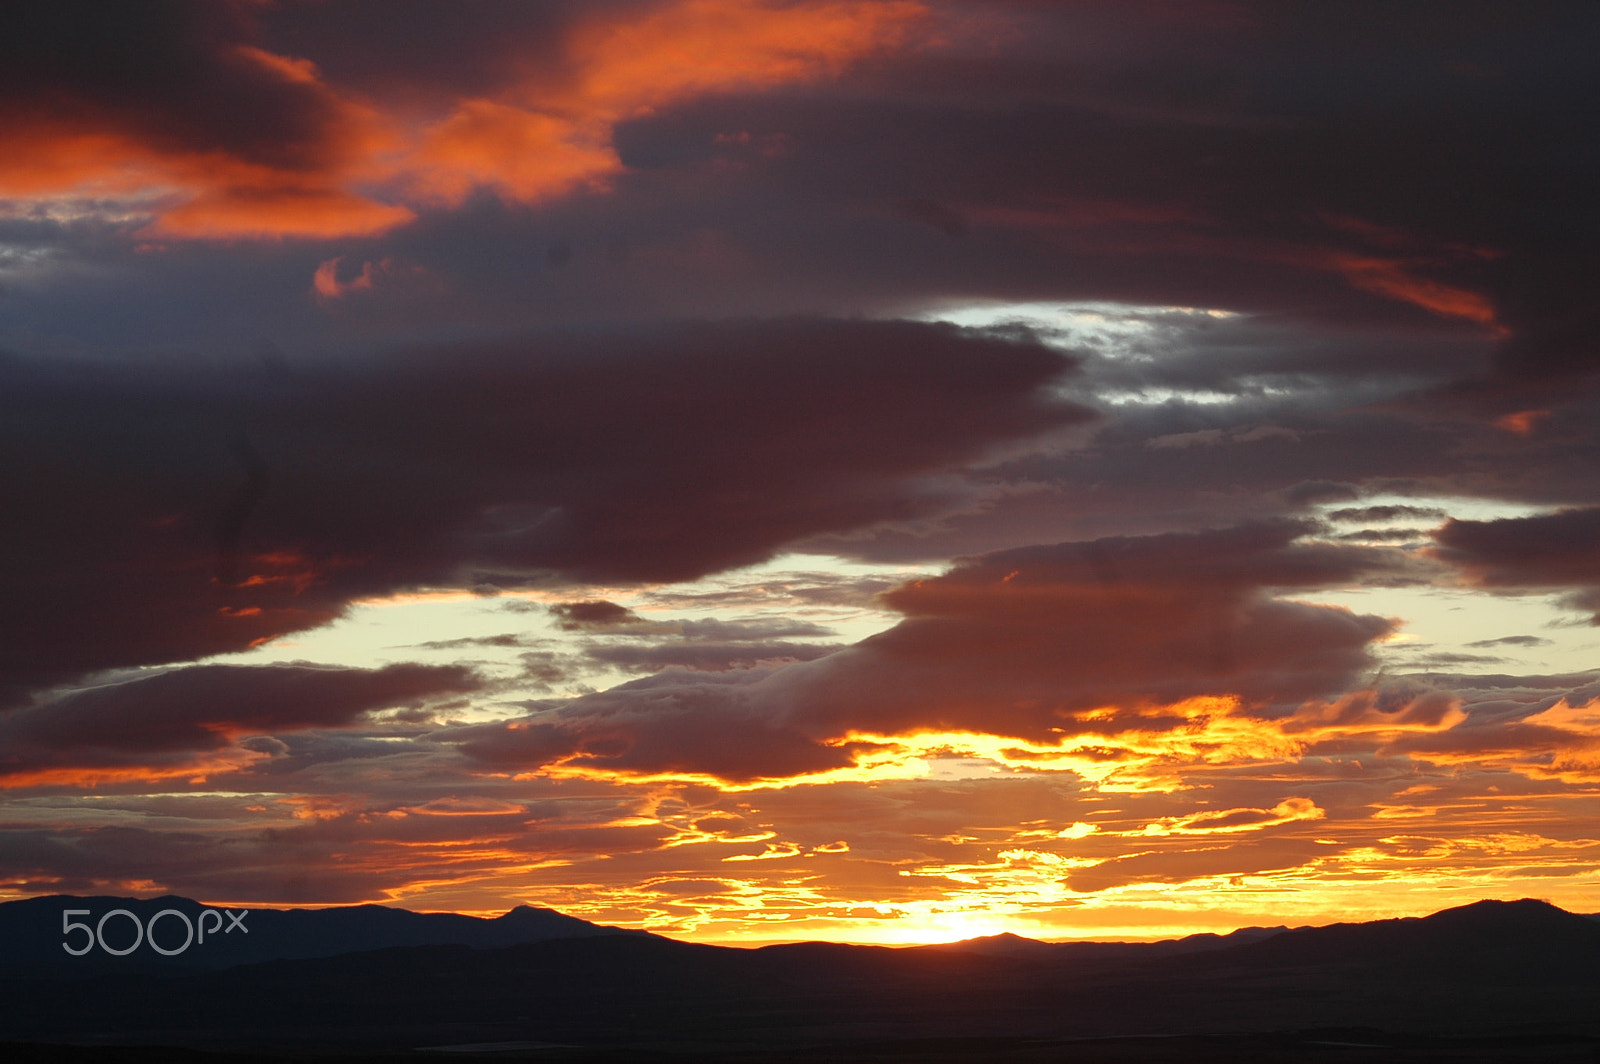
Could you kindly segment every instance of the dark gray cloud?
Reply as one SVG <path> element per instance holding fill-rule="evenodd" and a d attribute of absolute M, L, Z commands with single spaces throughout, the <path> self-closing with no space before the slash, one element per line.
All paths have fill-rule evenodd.
<path fill-rule="evenodd" d="M 857 64 L 827 84 L 694 96 L 625 121 L 614 135 L 625 168 L 607 193 L 527 206 L 481 196 L 386 233 L 257 254 L 238 248 L 170 248 L 157 258 L 133 251 L 141 239 L 102 231 L 96 246 L 104 283 L 66 274 L 30 292 L 26 308 L 56 341 L 89 333 L 116 344 L 105 315 L 124 318 L 123 344 L 249 347 L 239 329 L 265 330 L 291 350 L 343 346 L 355 338 L 669 316 L 856 311 L 949 297 L 1116 299 L 1145 305 L 1222 307 L 1318 324 L 1366 325 L 1391 334 L 1341 352 L 1304 345 L 1294 357 L 1340 372 L 1453 374 L 1483 366 L 1493 337 L 1481 317 L 1491 313 L 1509 332 L 1493 358 L 1510 381 L 1585 369 L 1586 292 L 1594 280 L 1592 118 L 1580 104 L 1594 84 L 1585 42 L 1597 29 L 1591 4 L 1551 2 L 1519 6 L 1417 4 L 1406 7 L 1239 4 L 1233 12 L 1126 5 L 1112 18 L 1083 5 L 934 5 L 946 46 L 905 49 Z M 186 144 L 240 136 L 279 152 L 320 150 L 322 113 L 338 91 L 438 116 L 462 99 L 536 90 L 564 74 L 559 48 L 574 20 L 648 10 L 649 4 L 541 5 L 537 11 L 486 0 L 458 10 L 407 2 L 403 19 L 374 4 L 162 5 L 163 16 L 119 13 L 120 31 L 70 37 L 48 66 L 76 92 L 182 128 Z M 322 83 L 277 79 L 254 95 L 215 91 L 218 46 L 247 39 L 320 64 Z M 353 268 L 386 262 L 422 269 L 432 288 L 374 288 L 320 309 L 307 297 L 312 270 L 337 253 Z M 94 87 L 116 77 L 159 83 L 172 101 Z M 227 312 L 195 310 L 194 287 L 229 289 Z M 150 46 L 95 61 L 118 37 Z M 982 22 L 1012 24 L 992 47 Z M 1465 359 L 1451 342 L 1477 339 L 1479 352 Z"/>
<path fill-rule="evenodd" d="M 1341 509 L 1330 512 L 1326 515 L 1330 520 L 1355 523 L 1366 522 L 1391 521 L 1408 518 L 1432 520 L 1444 518 L 1448 516 L 1444 510 L 1432 507 L 1423 507 L 1393 504 Z"/>
<path fill-rule="evenodd" d="M 678 580 L 761 560 L 790 540 L 948 505 L 940 487 L 923 478 L 1089 416 L 1043 391 L 1070 363 L 1040 346 L 981 337 L 930 324 L 786 322 L 677 328 L 655 335 L 541 339 L 431 350 L 271 377 L 200 365 L 106 366 L 15 361 L 5 366 L 3 484 L 16 512 L 30 515 L 4 533 L 3 672 L 9 684 L 47 683 L 96 669 L 184 660 L 328 622 L 354 597 L 451 582 L 517 583 L 535 579 Z"/>
<path fill-rule="evenodd" d="M 1552 641 L 1542 637 L 1527 635 L 1513 635 L 1490 639 L 1478 640 L 1465 644 L 1470 647 L 1483 648 L 1501 646 L 1534 647 L 1551 645 Z"/>
<path fill-rule="evenodd" d="M 1487 588 L 1525 591 L 1568 589 L 1567 605 L 1594 613 L 1595 623 L 1600 624 L 1600 508 L 1567 509 L 1546 515 L 1488 521 L 1451 520 L 1433 534 L 1438 543 L 1437 556 L 1466 570 L 1474 579 Z"/>
<path fill-rule="evenodd" d="M 599 600 L 552 604 L 549 611 L 556 616 L 560 627 L 567 630 L 606 629 L 638 625 L 643 620 L 630 609 L 608 601 Z"/>
<path fill-rule="evenodd" d="M 35 123 L 87 133 L 106 132 L 131 135 L 159 152 L 211 152 L 284 170 L 315 170 L 344 150 L 338 140 L 344 124 L 339 100 L 325 89 L 251 57 L 241 49 L 258 43 L 250 5 L 233 1 L 163 0 L 132 6 L 110 5 L 89 0 L 65 0 L 49 5 L 20 5 L 7 12 L 8 31 L 0 48 L 0 98 L 5 108 L 5 134 L 27 134 Z"/>
<path fill-rule="evenodd" d="M 301 664 L 261 666 L 199 665 L 74 691 L 15 710 L 0 718 L 0 775 L 25 777 L 46 772 L 94 774 L 96 770 L 177 768 L 233 746 L 240 737 L 352 725 L 372 711 L 418 706 L 431 699 L 467 694 L 483 688 L 483 681 L 467 668 L 400 664 L 377 669 L 330 668 Z"/>
<path fill-rule="evenodd" d="M 593 660 L 635 671 L 655 672 L 670 666 L 719 671 L 787 661 L 805 661 L 824 656 L 838 649 L 838 645 L 783 642 L 760 642 L 743 640 L 736 642 L 720 642 L 702 641 L 635 646 L 597 646 L 589 648 L 586 653 Z"/>
<path fill-rule="evenodd" d="M 464 637 L 442 640 L 432 640 L 415 645 L 420 649 L 439 650 L 473 648 L 479 647 L 512 648 L 526 645 L 523 637 L 513 633 L 492 636 L 478 637 Z"/>

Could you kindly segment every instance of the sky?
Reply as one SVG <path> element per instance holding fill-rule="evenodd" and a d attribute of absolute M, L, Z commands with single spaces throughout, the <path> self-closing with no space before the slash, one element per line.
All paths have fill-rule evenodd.
<path fill-rule="evenodd" d="M 1008 931 L 1044 939 L 1133 938 L 1422 914 L 1482 898 L 1542 897 L 1575 912 L 1600 912 L 1600 159 L 1593 2 L 1373 0 L 155 0 L 138 4 L 10 4 L 0 55 L 0 900 L 56 893 L 183 896 L 250 907 L 375 903 L 493 915 L 521 903 L 693 940 L 737 944 L 809 939 L 909 944 Z"/>

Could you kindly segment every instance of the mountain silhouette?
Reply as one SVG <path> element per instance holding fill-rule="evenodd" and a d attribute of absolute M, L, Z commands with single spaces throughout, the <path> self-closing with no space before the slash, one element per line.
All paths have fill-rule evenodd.
<path fill-rule="evenodd" d="M 1481 902 L 1426 917 L 1145 943 L 1053 944 L 1004 939 L 902 949 L 814 942 L 751 949 L 720 947 L 612 931 L 531 909 L 486 921 L 414 923 L 403 910 L 324 909 L 330 951 L 337 920 L 399 932 L 425 926 L 460 935 L 527 922 L 526 930 L 591 931 L 510 945 L 394 944 L 375 950 L 271 960 L 200 972 L 178 968 L 0 979 L 0 1041 L 370 1051 L 471 1044 L 569 1046 L 626 1059 L 680 1058 L 794 1059 L 786 1054 L 834 1056 L 900 1040 L 929 1040 L 940 1045 L 1043 1045 L 1082 1039 L 1238 1037 L 1329 1028 L 1395 1037 L 1600 1039 L 1600 924 L 1541 902 Z M 251 926 L 251 937 L 308 928 L 312 913 L 292 911 Z M 60 912 L 60 897 L 39 908 Z M 60 924 L 49 947 L 60 952 Z"/>
<path fill-rule="evenodd" d="M 172 895 L 150 899 L 56 895 L 0 904 L 0 977 L 81 978 L 129 973 L 160 974 L 213 970 L 274 960 L 319 958 L 395 947 L 453 945 L 484 949 L 562 938 L 646 933 L 597 925 L 550 910 L 520 906 L 492 919 L 449 913 L 422 913 L 376 905 L 289 910 L 212 906 Z M 128 916 L 106 916 L 117 909 L 135 914 L 142 932 L 161 911 L 174 910 L 182 917 L 164 916 L 141 937 Z M 155 935 L 155 945 L 172 952 L 185 942 L 186 932 L 191 941 L 179 952 L 167 957 L 153 948 L 148 936 Z M 219 914 L 207 919 L 204 934 L 196 928 L 207 907 Z M 78 949 L 92 940 L 95 944 L 79 957 L 67 951 L 62 943 Z M 89 929 L 63 934 L 64 922 L 82 923 Z M 139 939 L 137 948 L 120 957 L 106 951 L 126 949 Z"/>
<path fill-rule="evenodd" d="M 1248 967 L 1369 966 L 1377 962 L 1388 972 L 1435 979 L 1487 978 L 1544 981 L 1600 981 L 1600 922 L 1535 899 L 1512 901 L 1486 900 L 1420 917 L 1289 930 L 1227 952 L 1226 963 Z"/>
<path fill-rule="evenodd" d="M 1289 928 L 1279 927 L 1246 927 L 1224 935 L 1200 933 L 1177 939 L 1148 942 L 1105 942 L 1091 941 L 1045 942 L 1007 933 L 968 939 L 950 943 L 913 947 L 922 950 L 956 951 L 998 956 L 1017 957 L 1043 961 L 1166 957 L 1225 949 L 1277 935 Z"/>

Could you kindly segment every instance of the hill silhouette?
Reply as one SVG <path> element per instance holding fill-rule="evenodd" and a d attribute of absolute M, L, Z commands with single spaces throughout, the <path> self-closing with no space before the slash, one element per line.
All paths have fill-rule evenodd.
<path fill-rule="evenodd" d="M 1289 930 L 1228 952 L 1228 963 L 1243 966 L 1369 966 L 1379 958 L 1385 970 L 1411 977 L 1449 980 L 1493 978 L 1526 981 L 1600 981 L 1600 922 L 1534 899 L 1512 901 L 1485 900 L 1422 917 Z"/>
<path fill-rule="evenodd" d="M 376 905 L 312 909 L 254 909 L 209 907 L 191 899 L 168 895 L 151 899 L 92 896 L 53 895 L 0 904 L 0 977 L 80 978 L 133 973 L 154 974 L 212 970 L 281 959 L 311 959 L 394 947 L 452 945 L 486 949 L 559 938 L 646 933 L 596 925 L 552 910 L 520 906 L 492 919 L 449 913 L 424 913 Z M 62 949 L 63 942 L 80 949 L 92 932 L 79 930 L 63 935 L 64 911 L 88 911 L 66 919 L 93 928 L 109 913 L 119 909 L 134 913 L 143 928 L 164 909 L 179 912 L 182 918 L 168 916 L 158 921 L 154 933 L 161 948 L 176 951 L 189 932 L 190 944 L 172 956 L 164 956 L 145 941 L 125 956 L 112 956 L 99 943 L 78 957 Z M 126 949 L 137 940 L 132 920 L 115 915 L 98 930 L 113 950 Z M 205 922 L 217 926 L 202 936 L 195 928 L 203 909 L 214 908 L 219 915 Z"/>
<path fill-rule="evenodd" d="M 1169 957 L 1228 948 L 1273 936 L 1290 929 L 1279 927 L 1246 927 L 1224 935 L 1200 933 L 1177 939 L 1148 942 L 1111 942 L 1091 941 L 1045 942 L 1007 933 L 979 937 L 950 943 L 913 947 L 913 949 L 955 951 L 1043 960 L 1074 960 Z"/>
<path fill-rule="evenodd" d="M 739 950 L 644 935 L 584 934 L 484 949 L 462 944 L 408 945 L 322 957 L 273 960 L 200 973 L 189 970 L 0 980 L 0 1040 L 250 1048 L 393 1050 L 478 1043 L 586 1047 L 583 1052 L 638 1052 L 777 1059 L 918 1038 L 952 1046 L 967 1039 L 1019 1045 L 1071 1039 L 1238 1036 L 1332 1028 L 1414 1037 L 1600 1038 L 1600 924 L 1542 902 L 1483 902 L 1416 919 L 1273 931 L 1162 944 L 1051 944 L 1009 940 L 903 949 L 810 942 Z"/>

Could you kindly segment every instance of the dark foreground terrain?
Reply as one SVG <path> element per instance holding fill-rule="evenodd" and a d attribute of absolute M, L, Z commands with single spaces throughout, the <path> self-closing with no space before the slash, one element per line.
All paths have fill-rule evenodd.
<path fill-rule="evenodd" d="M 1011 939 L 901 950 L 816 943 L 747 950 L 688 944 L 648 935 L 574 935 L 571 925 L 549 925 L 563 937 L 481 947 L 451 942 L 256 962 L 208 971 L 155 965 L 156 953 L 121 972 L 102 961 L 76 978 L 52 959 L 51 974 L 0 979 L 0 1058 L 21 1062 L 245 1064 L 249 1062 L 440 1060 L 816 1062 L 1062 1061 L 1579 1061 L 1600 1064 L 1600 922 L 1537 902 L 1482 902 L 1419 919 L 1211 936 L 1156 945 L 1047 945 Z"/>
<path fill-rule="evenodd" d="M 684 1064 L 690 1061 L 733 1064 L 1015 1064 L 1149 1064 L 1173 1062 L 1260 1064 L 1486 1064 L 1496 1063 L 1589 1064 L 1600 1060 L 1600 1040 L 1580 1037 L 1520 1037 L 1458 1039 L 1394 1036 L 1383 1032 L 1334 1030 L 1269 1034 L 1153 1037 L 1089 1040 L 1007 1039 L 913 1039 L 783 1050 L 737 1049 L 637 1044 L 595 1047 L 495 1045 L 385 1053 L 229 1053 L 166 1047 L 102 1047 L 0 1043 L 0 1056 L 17 1064 L 438 1064 L 442 1061 L 533 1064 Z"/>

